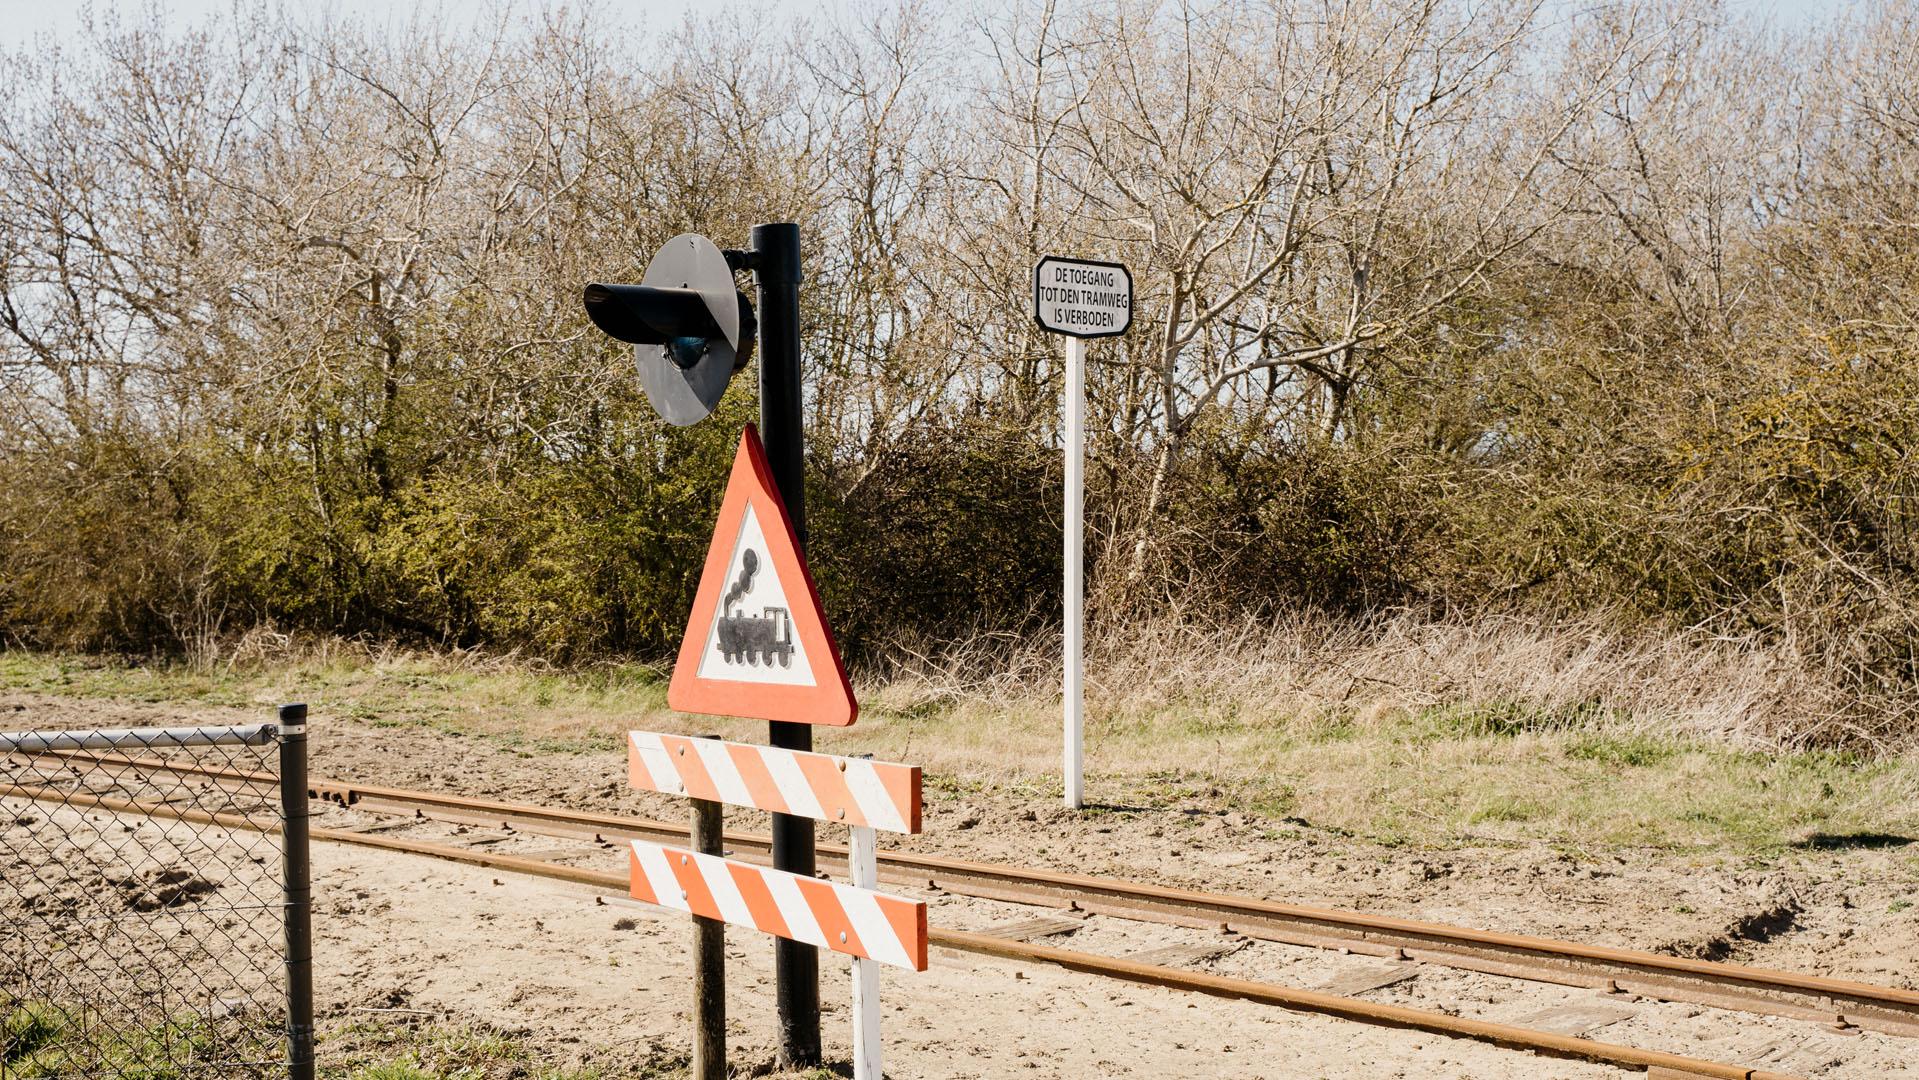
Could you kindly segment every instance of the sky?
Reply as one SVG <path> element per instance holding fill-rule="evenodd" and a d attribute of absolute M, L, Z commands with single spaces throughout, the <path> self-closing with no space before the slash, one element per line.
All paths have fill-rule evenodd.
<path fill-rule="evenodd" d="M 0 0 L 0 48 L 17 49 L 31 43 L 37 34 L 67 35 L 76 29 L 85 0 Z M 476 0 L 309 0 L 288 5 L 306 14 L 324 10 L 363 19 L 397 18 L 402 21 L 418 7 L 437 8 L 456 17 L 463 13 L 470 16 L 484 9 Z M 1733 9 L 1772 13 L 1786 26 L 1806 25 L 1851 6 L 1856 0 L 1727 0 Z M 690 11 L 715 7 L 715 0 L 621 0 L 603 5 L 612 13 L 623 13 L 636 24 L 659 23 L 677 26 Z M 848 0 L 734 0 L 729 5 L 784 16 L 825 13 L 848 7 Z M 164 0 L 165 9 L 184 22 L 195 23 L 230 10 L 232 0 Z M 141 9 L 148 0 L 90 0 L 96 11 Z M 552 0 L 503 0 L 506 8 L 532 12 L 550 4 Z"/>
<path fill-rule="evenodd" d="M 562 5 L 562 0 L 321 0 L 268 0 L 269 5 L 309 16 L 325 12 L 371 21 L 390 19 L 402 24 L 418 9 L 437 10 L 453 18 L 477 18 L 496 7 L 528 13 Z M 153 0 L 0 0 L 0 49 L 17 49 L 31 43 L 38 34 L 70 35 L 80 26 L 82 9 L 90 5 L 95 12 L 118 11 L 131 13 L 142 10 Z M 676 27 L 693 10 L 723 6 L 783 16 L 831 13 L 846 6 L 846 0 L 604 0 L 594 5 L 635 25 L 662 24 Z M 233 0 L 159 0 L 166 11 L 182 23 L 197 24 L 232 10 Z M 569 6 L 583 6 L 575 0 Z"/>

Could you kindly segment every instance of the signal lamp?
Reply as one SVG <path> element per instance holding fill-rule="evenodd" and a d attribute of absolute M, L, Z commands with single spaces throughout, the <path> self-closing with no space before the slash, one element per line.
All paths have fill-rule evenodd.
<path fill-rule="evenodd" d="M 756 321 L 751 303 L 735 286 L 725 255 L 710 240 L 695 234 L 683 234 L 670 240 L 651 260 L 640 284 L 588 283 L 582 295 L 588 317 L 607 335 L 634 345 L 635 365 L 649 401 L 662 418 L 677 426 L 689 426 L 713 412 L 733 374 L 745 366 L 755 345 Z"/>

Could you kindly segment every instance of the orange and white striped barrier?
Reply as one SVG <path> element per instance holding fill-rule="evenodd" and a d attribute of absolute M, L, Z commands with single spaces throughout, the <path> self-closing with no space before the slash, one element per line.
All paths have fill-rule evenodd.
<path fill-rule="evenodd" d="M 926 903 L 645 841 L 631 841 L 631 896 L 640 900 L 886 964 L 919 971 L 927 969 L 927 912 Z"/>
<path fill-rule="evenodd" d="M 921 779 L 919 767 L 715 740 L 636 731 L 629 733 L 629 782 L 635 788 L 900 833 L 918 833 L 921 826 Z"/>
<path fill-rule="evenodd" d="M 630 895 L 640 900 L 853 956 L 853 1039 L 855 1080 L 881 1080 L 879 963 L 925 971 L 928 942 L 926 903 L 878 892 L 876 829 L 915 834 L 921 829 L 921 770 L 914 766 L 634 730 L 628 737 L 629 781 L 636 788 L 849 825 L 849 884 L 840 884 L 680 848 L 633 840 L 630 849 Z"/>

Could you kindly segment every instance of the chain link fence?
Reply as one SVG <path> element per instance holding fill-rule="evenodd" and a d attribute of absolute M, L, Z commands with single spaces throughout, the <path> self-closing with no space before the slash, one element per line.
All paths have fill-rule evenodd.
<path fill-rule="evenodd" d="M 0 733 L 0 1080 L 95 1077 L 104 1080 L 201 1080 L 253 1078 L 308 1080 L 313 1076 L 304 706 L 287 706 L 276 723 L 237 727 Z"/>

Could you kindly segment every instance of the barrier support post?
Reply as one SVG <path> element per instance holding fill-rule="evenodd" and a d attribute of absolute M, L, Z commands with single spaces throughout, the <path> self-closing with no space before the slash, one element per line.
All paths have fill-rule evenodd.
<path fill-rule="evenodd" d="M 724 922 L 694 915 L 694 972 L 695 1028 L 692 1080 L 725 1080 L 727 1074 L 725 1028 Z M 691 845 L 694 850 L 707 855 L 722 855 L 722 804 L 712 800 L 690 799 L 692 811 Z"/>
<path fill-rule="evenodd" d="M 882 1080 L 879 987 L 879 962 L 868 958 L 856 957 L 852 961 L 852 993 L 854 1080 Z M 858 888 L 877 889 L 877 832 L 873 827 L 856 825 L 849 829 L 849 868 L 851 883 Z"/>

